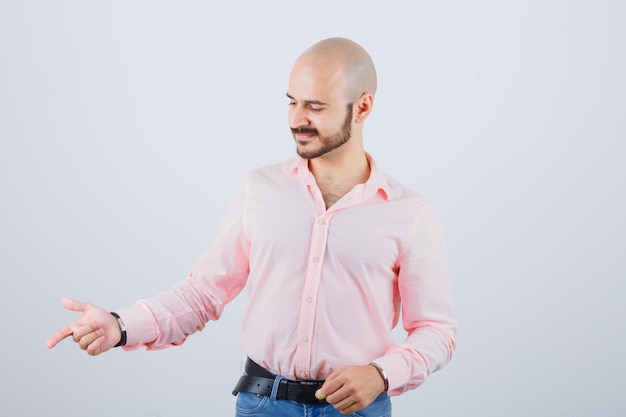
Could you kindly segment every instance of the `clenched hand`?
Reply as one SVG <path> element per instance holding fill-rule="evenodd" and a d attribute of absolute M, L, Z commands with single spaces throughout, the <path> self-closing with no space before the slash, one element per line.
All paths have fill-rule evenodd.
<path fill-rule="evenodd" d="M 343 414 L 351 414 L 364 408 L 376 399 L 384 390 L 385 384 L 377 369 L 370 365 L 365 366 L 346 366 L 338 369 L 331 373 L 319 391 L 322 396 L 326 396 L 326 401 L 331 404 Z"/>

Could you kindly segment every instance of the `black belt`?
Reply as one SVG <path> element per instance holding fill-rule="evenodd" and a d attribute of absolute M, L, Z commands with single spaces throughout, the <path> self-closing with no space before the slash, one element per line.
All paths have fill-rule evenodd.
<path fill-rule="evenodd" d="M 240 392 L 249 392 L 257 395 L 270 396 L 274 382 L 278 376 L 269 371 L 248 358 L 245 367 L 246 375 L 241 376 L 232 394 L 236 395 Z M 324 380 L 298 380 L 280 379 L 276 396 L 277 399 L 294 401 L 302 403 L 325 403 L 325 400 L 319 400 L 315 397 L 315 393 L 323 384 Z"/>

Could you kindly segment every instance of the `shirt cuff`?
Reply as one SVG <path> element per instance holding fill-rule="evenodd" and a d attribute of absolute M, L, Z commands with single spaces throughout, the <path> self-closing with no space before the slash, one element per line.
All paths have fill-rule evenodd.
<path fill-rule="evenodd" d="M 156 340 L 157 336 L 156 322 L 151 312 L 139 304 L 116 310 L 116 312 L 122 319 L 126 327 L 127 335 L 127 339 L 124 350 L 132 350 L 136 349 L 142 345 L 147 345 Z"/>
<path fill-rule="evenodd" d="M 372 361 L 379 365 L 385 372 L 387 376 L 389 385 L 388 391 L 388 395 L 393 396 L 401 394 L 407 390 L 409 381 L 411 377 L 410 367 L 406 360 L 403 356 L 396 354 L 388 354 Z M 425 380 L 424 376 L 421 382 Z"/>

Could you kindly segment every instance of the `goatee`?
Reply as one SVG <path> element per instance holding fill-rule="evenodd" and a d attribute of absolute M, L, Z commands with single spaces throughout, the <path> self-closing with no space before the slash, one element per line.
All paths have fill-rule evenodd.
<path fill-rule="evenodd" d="M 321 148 L 306 150 L 297 145 L 297 152 L 300 157 L 307 159 L 311 159 L 319 157 L 341 146 L 349 141 L 351 137 L 351 129 L 353 104 L 351 103 L 347 105 L 347 113 L 342 126 L 339 131 L 334 134 L 326 136 L 321 136 L 315 128 L 304 126 L 290 129 L 297 143 L 296 133 L 315 134 L 321 143 Z"/>

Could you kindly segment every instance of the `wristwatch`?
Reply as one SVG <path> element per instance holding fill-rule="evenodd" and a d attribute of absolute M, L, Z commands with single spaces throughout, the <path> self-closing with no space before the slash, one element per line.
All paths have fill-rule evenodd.
<path fill-rule="evenodd" d="M 126 344 L 127 338 L 127 334 L 125 325 L 123 321 L 120 316 L 116 313 L 114 312 L 110 312 L 110 314 L 114 316 L 117 320 L 121 333 L 121 337 L 120 341 L 113 347 L 118 347 L 123 346 Z"/>

